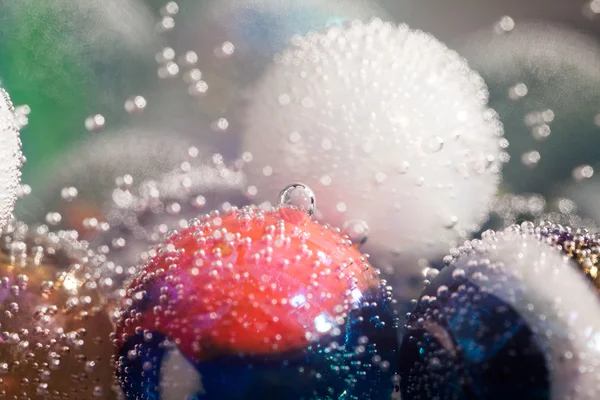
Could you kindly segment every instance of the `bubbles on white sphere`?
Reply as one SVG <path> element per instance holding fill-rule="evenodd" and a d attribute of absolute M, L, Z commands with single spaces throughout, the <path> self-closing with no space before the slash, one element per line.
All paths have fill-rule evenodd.
<path fill-rule="evenodd" d="M 382 268 L 400 265 L 395 274 L 401 279 L 418 272 L 410 268 L 418 259 L 436 257 L 477 229 L 485 218 L 500 179 L 501 151 L 498 142 L 504 132 L 495 112 L 487 107 L 487 90 L 481 78 L 455 53 L 426 33 L 374 20 L 367 24 L 358 21 L 344 27 L 336 26 L 324 32 L 294 37 L 290 48 L 278 55 L 254 88 L 244 119 L 244 149 L 252 154 L 253 160 L 247 171 L 249 183 L 257 187 L 260 200 L 271 200 L 292 178 L 310 186 L 319 200 L 317 212 L 325 222 L 340 227 L 350 220 L 363 220 L 369 227 L 369 241 L 365 250 L 371 254 L 386 254 Z"/>
<path fill-rule="evenodd" d="M 20 170 L 25 160 L 21 151 L 21 142 L 19 136 L 19 126 L 15 114 L 13 105 L 6 91 L 0 88 L 0 228 L 4 227 L 10 218 L 17 198 L 17 193 L 19 186 L 21 174 Z"/>

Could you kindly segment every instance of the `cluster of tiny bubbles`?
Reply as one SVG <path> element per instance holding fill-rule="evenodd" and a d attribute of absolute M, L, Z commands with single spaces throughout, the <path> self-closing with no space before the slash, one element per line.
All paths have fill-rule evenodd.
<path fill-rule="evenodd" d="M 21 151 L 21 143 L 19 135 L 19 131 L 22 126 L 7 92 L 0 87 L 0 228 L 7 224 L 14 208 L 17 197 L 17 190 L 20 182 L 21 174 L 21 168 L 25 161 Z"/>
<path fill-rule="evenodd" d="M 314 217 L 335 226 L 354 226 L 358 231 L 358 241 L 368 227 L 370 239 L 365 245 L 365 251 L 378 256 L 380 269 L 394 271 L 394 287 L 400 291 L 405 290 L 403 281 L 420 273 L 411 267 L 419 258 L 435 258 L 479 228 L 485 219 L 499 183 L 503 152 L 501 147 L 503 130 L 495 112 L 487 107 L 487 90 L 480 76 L 470 70 L 463 59 L 428 34 L 375 19 L 368 23 L 358 21 L 293 38 L 288 49 L 275 56 L 274 61 L 252 90 L 252 98 L 244 114 L 243 149 L 252 155 L 252 163 L 246 172 L 259 200 L 272 199 L 291 178 L 310 186 L 320 201 Z"/>
<path fill-rule="evenodd" d="M 113 327 L 104 306 L 104 300 L 100 293 L 96 279 L 97 270 L 102 267 L 101 259 L 89 250 L 86 243 L 77 241 L 77 233 L 72 231 L 51 232 L 44 224 L 33 229 L 21 222 L 13 220 L 0 231 L 0 337 L 0 398 L 15 399 L 37 399 L 48 398 L 85 400 L 98 398 L 114 400 L 110 337 Z"/>
<path fill-rule="evenodd" d="M 503 229 L 515 224 L 529 220 L 537 222 L 549 220 L 553 221 L 558 224 L 566 225 L 576 228 L 581 228 L 586 227 L 594 232 L 597 228 L 597 222 L 585 213 L 579 213 L 578 206 L 574 200 L 558 196 L 548 199 L 541 195 L 530 193 L 514 194 L 510 193 L 506 193 L 499 196 L 495 201 L 488 220 L 481 229 L 479 233 L 483 232 L 490 229 L 496 230 Z"/>
<path fill-rule="evenodd" d="M 444 260 L 446 266 L 432 277 L 407 317 L 398 362 L 402 398 L 417 400 L 455 400 L 472 399 L 503 400 L 507 398 L 535 400 L 589 400 L 598 398 L 600 378 L 597 369 L 600 362 L 600 305 L 597 288 L 598 258 L 600 251 L 598 235 L 590 235 L 586 229 L 575 229 L 550 222 L 533 223 L 528 221 L 497 231 L 485 231 L 481 237 L 454 248 Z"/>
<path fill-rule="evenodd" d="M 177 398 L 232 399 L 260 397 L 295 399 L 388 399 L 394 390 L 393 383 L 397 345 L 397 318 L 392 309 L 391 289 L 342 231 L 311 220 L 304 196 L 289 195 L 285 192 L 310 191 L 304 185 L 294 184 L 284 190 L 284 204 L 267 210 L 254 206 L 234 207 L 223 213 L 214 211 L 190 222 L 187 228 L 171 233 L 158 248 L 155 256 L 140 268 L 129 283 L 118 318 L 115 342 L 117 350 L 116 371 L 125 399 L 173 399 Z"/>
<path fill-rule="evenodd" d="M 108 229 L 103 229 L 91 242 L 91 247 L 106 258 L 105 269 L 102 274 L 103 286 L 107 291 L 107 295 L 119 296 L 123 284 L 136 270 L 136 266 L 141 265 L 156 255 L 156 247 L 170 232 L 188 227 L 188 221 L 211 210 L 226 212 L 235 206 L 241 207 L 250 203 L 244 194 L 245 178 L 242 172 L 234 170 L 224 164 L 221 158 L 216 155 L 209 160 L 194 166 L 185 160 L 178 169 L 162 176 L 155 180 L 147 180 L 136 186 L 117 187 L 113 190 L 112 199 L 104 208 Z"/>
<path fill-rule="evenodd" d="M 55 227 L 63 229 L 76 229 L 85 239 L 90 237 L 85 233 L 94 234 L 88 227 L 101 226 L 100 222 L 104 221 L 104 207 L 110 201 L 115 185 L 127 184 L 138 185 L 142 182 L 162 175 L 177 168 L 185 159 L 192 164 L 199 161 L 189 155 L 189 149 L 192 148 L 190 139 L 181 134 L 134 129 L 124 129 L 92 136 L 67 150 L 65 154 L 53 162 L 49 168 L 53 173 L 44 175 L 29 182 L 33 188 L 33 194 L 17 204 L 17 215 L 26 222 L 51 223 L 45 220 L 48 212 L 61 214 L 61 219 Z M 124 182 L 122 177 L 129 177 Z"/>
<path fill-rule="evenodd" d="M 550 194 L 557 181 L 586 178 L 592 170 L 585 167 L 600 157 L 597 147 L 598 128 L 594 122 L 600 102 L 600 72 L 597 67 L 600 62 L 600 47 L 595 39 L 566 27 L 545 23 L 516 21 L 509 17 L 504 17 L 494 28 L 475 32 L 465 40 L 459 51 L 469 61 L 469 65 L 482 75 L 490 90 L 490 104 L 498 113 L 504 125 L 510 145 L 507 150 L 511 158 L 503 171 L 503 184 L 507 190 L 515 193 L 534 192 L 546 195 Z M 508 29 L 498 29 L 498 24 Z"/>

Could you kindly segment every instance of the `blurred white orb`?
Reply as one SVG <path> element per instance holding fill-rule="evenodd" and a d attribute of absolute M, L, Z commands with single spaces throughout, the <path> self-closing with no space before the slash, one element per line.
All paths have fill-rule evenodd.
<path fill-rule="evenodd" d="M 558 181 L 570 179 L 574 169 L 582 165 L 596 163 L 600 156 L 600 128 L 596 123 L 596 117 L 600 111 L 600 44 L 596 38 L 563 26 L 539 22 L 526 22 L 517 20 L 510 31 L 501 33 L 492 28 L 470 34 L 460 48 L 460 52 L 474 69 L 484 77 L 490 92 L 490 104 L 499 114 L 505 127 L 506 137 L 511 143 L 507 150 L 512 157 L 503 170 L 505 188 L 515 193 L 534 192 L 547 195 Z"/>
<path fill-rule="evenodd" d="M 364 249 L 377 257 L 378 267 L 386 269 L 396 266 L 395 276 L 401 279 L 418 273 L 418 259 L 437 257 L 478 228 L 485 219 L 500 180 L 501 152 L 498 142 L 503 132 L 495 112 L 487 107 L 487 91 L 483 80 L 454 52 L 426 33 L 375 20 L 367 24 L 356 22 L 344 27 L 333 27 L 324 33 L 312 33 L 304 37 L 295 37 L 290 48 L 278 56 L 251 93 L 252 100 L 245 115 L 244 149 L 252 154 L 253 160 L 247 171 L 249 184 L 258 187 L 257 197 L 274 203 L 280 190 L 292 182 L 303 182 L 315 192 L 317 203 L 317 214 L 326 222 L 341 228 L 358 219 L 367 223 L 369 236 Z"/>
<path fill-rule="evenodd" d="M 24 161 L 21 151 L 21 142 L 19 136 L 19 126 L 16 118 L 15 111 L 7 92 L 0 88 L 0 228 L 4 227 L 10 218 L 17 198 L 17 189 L 19 185 L 21 174 L 20 169 Z"/>

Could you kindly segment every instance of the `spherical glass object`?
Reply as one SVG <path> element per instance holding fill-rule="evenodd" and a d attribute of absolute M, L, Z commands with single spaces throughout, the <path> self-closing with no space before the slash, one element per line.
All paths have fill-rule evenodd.
<path fill-rule="evenodd" d="M 76 242 L 70 232 L 50 233 L 43 227 L 31 232 L 26 224 L 16 222 L 9 225 L 0 235 L 0 396 L 6 398 L 33 399 L 50 398 L 73 399 L 115 399 L 112 389 L 111 354 L 110 337 L 112 326 L 93 278 L 97 260 L 82 243 Z"/>
<path fill-rule="evenodd" d="M 589 262 L 597 248 L 588 252 L 584 247 L 583 233 L 545 224 L 534 229 L 533 223 L 524 223 L 523 228 L 514 226 L 498 233 L 487 232 L 482 240 L 474 240 L 456 250 L 454 259 L 426 287 L 408 319 L 398 358 L 401 393 L 406 400 L 504 400 L 508 398 L 519 400 L 551 400 L 558 399 L 589 400 L 598 398 L 600 379 L 595 370 L 600 360 L 600 303 L 597 290 L 579 269 Z"/>
<path fill-rule="evenodd" d="M 117 376 L 126 399 L 247 399 L 251 398 L 304 399 L 389 399 L 393 390 L 394 360 L 397 348 L 397 327 L 389 294 L 375 270 L 339 231 L 315 223 L 302 210 L 285 207 L 268 211 L 247 207 L 222 215 L 212 214 L 202 218 L 180 233 L 172 235 L 158 251 L 158 255 L 143 267 L 130 284 L 116 331 L 117 355 Z"/>

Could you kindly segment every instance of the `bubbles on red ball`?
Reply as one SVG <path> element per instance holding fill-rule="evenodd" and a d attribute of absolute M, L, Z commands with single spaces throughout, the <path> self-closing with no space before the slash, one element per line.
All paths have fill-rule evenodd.
<path fill-rule="evenodd" d="M 116 374 L 126 399 L 169 399 L 174 398 L 217 399 L 280 398 L 291 399 L 389 399 L 392 392 L 397 346 L 397 320 L 393 311 L 389 288 L 366 259 L 339 230 L 318 224 L 301 210 L 286 207 L 265 211 L 251 206 L 222 215 L 214 213 L 192 222 L 190 227 L 169 237 L 159 249 L 157 255 L 142 268 L 129 285 L 116 331 L 117 358 Z"/>

